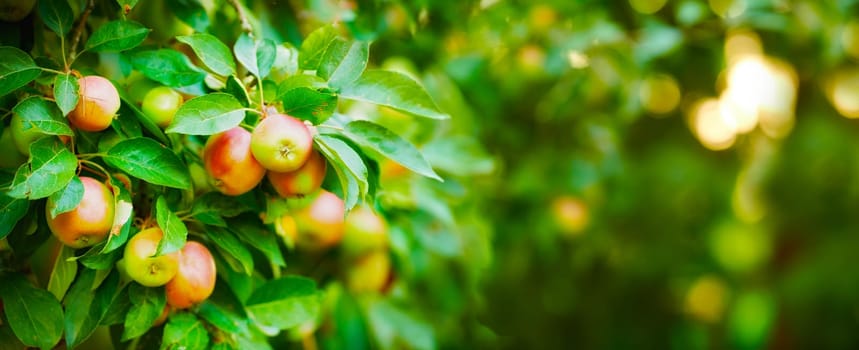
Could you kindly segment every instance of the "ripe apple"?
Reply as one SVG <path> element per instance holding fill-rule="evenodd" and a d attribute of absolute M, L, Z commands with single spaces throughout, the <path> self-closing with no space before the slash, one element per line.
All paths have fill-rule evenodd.
<path fill-rule="evenodd" d="M 254 156 L 265 169 L 280 172 L 289 172 L 300 168 L 310 156 L 312 149 L 312 136 L 306 125 L 300 120 L 287 115 L 279 114 L 270 114 L 255 127 L 252 135 L 251 148 Z"/>
<path fill-rule="evenodd" d="M 0 168 L 16 168 L 27 161 L 28 158 L 20 152 L 18 150 L 12 135 L 12 128 L 10 127 L 5 128 L 0 136 L 0 149 L 5 150 L 0 153 Z"/>
<path fill-rule="evenodd" d="M 216 280 L 216 267 L 213 257 L 208 249 L 198 242 L 188 241 L 179 253 L 179 264 L 178 271 L 174 278 L 168 282 L 165 288 L 168 304 L 177 309 L 186 309 L 207 299 L 213 292 Z"/>
<path fill-rule="evenodd" d="M 327 165 L 325 158 L 317 151 L 313 150 L 307 160 L 301 167 L 294 171 L 288 172 L 283 172 L 269 171 L 267 177 L 274 188 L 281 197 L 289 197 L 304 196 L 313 193 L 319 189 L 325 177 Z"/>
<path fill-rule="evenodd" d="M 161 128 L 166 128 L 172 121 L 176 112 L 183 102 L 183 98 L 181 94 L 170 88 L 165 86 L 160 86 L 150 90 L 143 99 L 142 104 L 142 111 L 147 118 Z"/>
<path fill-rule="evenodd" d="M 176 275 L 178 268 L 178 255 L 176 252 L 163 255 L 155 256 L 159 244 L 163 237 L 163 233 L 161 229 L 157 227 L 152 227 L 139 232 L 135 235 L 127 242 L 124 253 L 125 265 L 128 276 L 140 284 L 147 287 L 155 287 L 163 285 L 169 281 Z"/>
<path fill-rule="evenodd" d="M 347 256 L 358 256 L 372 251 L 383 250 L 388 247 L 388 225 L 384 218 L 377 214 L 369 207 L 365 205 L 354 209 L 348 213 L 345 220 L 343 241 L 340 247 Z"/>
<path fill-rule="evenodd" d="M 120 106 L 120 100 L 119 95 L 115 87 L 108 79 L 98 76 L 87 76 L 79 79 L 80 95 L 78 103 L 75 108 L 69 113 L 68 118 L 72 125 L 81 130 L 93 132 L 101 131 L 109 127 Z"/>
<path fill-rule="evenodd" d="M 238 126 L 224 132 L 211 136 L 206 143 L 203 153 L 204 166 L 209 175 L 214 179 L 214 187 L 224 194 L 235 196 L 243 194 L 254 188 L 263 179 L 266 171 L 253 155 L 251 151 L 252 138 L 251 133 Z"/>
<path fill-rule="evenodd" d="M 387 251 L 375 251 L 370 253 L 352 261 L 346 273 L 346 285 L 349 290 L 354 293 L 376 293 L 384 291 L 391 277 L 391 262 Z"/>
<path fill-rule="evenodd" d="M 51 219 L 50 211 L 54 204 L 50 196 L 47 202 L 46 209 L 47 222 L 51 231 L 63 244 L 76 249 L 94 245 L 104 240 L 112 227 L 114 218 L 115 204 L 114 196 L 108 186 L 97 180 L 89 177 L 80 177 L 84 190 L 83 198 L 76 208 L 68 212 L 62 213 Z"/>
<path fill-rule="evenodd" d="M 29 146 L 40 139 L 50 136 L 43 133 L 38 129 L 32 126 L 28 129 L 24 129 L 25 125 L 23 119 L 17 114 L 13 114 L 9 128 L 11 131 L 11 136 L 18 151 L 25 156 L 30 156 Z"/>
<path fill-rule="evenodd" d="M 311 204 L 305 207 L 293 211 L 293 216 L 297 225 L 298 232 L 297 245 L 301 248 L 307 248 L 313 250 L 319 250 L 329 248 L 337 244 L 341 241 L 344 230 L 344 221 L 345 209 L 344 202 L 338 197 L 332 193 L 322 189 Z"/>

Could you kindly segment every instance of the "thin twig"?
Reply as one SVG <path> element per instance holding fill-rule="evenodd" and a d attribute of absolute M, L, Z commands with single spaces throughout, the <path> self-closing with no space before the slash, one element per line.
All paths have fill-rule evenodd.
<path fill-rule="evenodd" d="M 242 30 L 248 34 L 252 34 L 253 29 L 249 22 L 243 6 L 239 2 L 239 0 L 229 0 L 232 6 L 235 8 L 240 21 Z"/>
<path fill-rule="evenodd" d="M 89 0 L 85 9 L 80 18 L 79 22 L 72 35 L 72 39 L 69 50 L 70 50 L 69 56 L 71 62 L 74 62 L 77 54 L 77 46 L 79 42 L 84 28 L 89 15 L 95 7 L 94 0 Z M 67 69 L 70 67 L 66 67 Z"/>

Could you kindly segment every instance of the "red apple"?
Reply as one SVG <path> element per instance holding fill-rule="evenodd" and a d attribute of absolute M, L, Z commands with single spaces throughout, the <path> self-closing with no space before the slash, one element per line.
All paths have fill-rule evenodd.
<path fill-rule="evenodd" d="M 206 143 L 203 153 L 204 166 L 209 175 L 214 179 L 214 187 L 224 194 L 235 196 L 243 194 L 251 190 L 263 179 L 266 171 L 255 158 L 251 151 L 251 133 L 240 127 L 235 127 L 224 132 L 211 136 Z"/>
<path fill-rule="evenodd" d="M 112 121 L 120 107 L 120 97 L 115 87 L 108 79 L 98 76 L 87 76 L 78 80 L 80 88 L 79 91 L 79 100 L 74 110 L 69 113 L 68 118 L 72 125 L 81 130 L 92 132 L 101 131 L 109 127 Z"/>
<path fill-rule="evenodd" d="M 274 188 L 281 197 L 295 197 L 308 195 L 318 190 L 322 184 L 326 173 L 327 163 L 324 157 L 318 152 L 313 150 L 308 159 L 301 167 L 294 171 L 288 172 L 281 172 L 269 171 L 267 177 Z"/>
<path fill-rule="evenodd" d="M 80 248 L 92 246 L 104 240 L 112 227 L 114 218 L 115 202 L 114 196 L 110 189 L 104 184 L 95 179 L 88 177 L 80 177 L 84 190 L 83 198 L 76 208 L 68 212 L 62 213 L 51 219 L 50 211 L 54 206 L 52 198 L 48 199 L 46 207 L 46 215 L 49 228 L 59 241 L 72 248 Z"/>
<path fill-rule="evenodd" d="M 213 293 L 216 280 L 216 268 L 214 258 L 206 247 L 198 242 L 188 241 L 179 253 L 179 265 L 177 273 L 173 279 L 168 282 L 165 288 L 168 304 L 177 309 L 185 309 L 195 305 L 205 300 Z"/>

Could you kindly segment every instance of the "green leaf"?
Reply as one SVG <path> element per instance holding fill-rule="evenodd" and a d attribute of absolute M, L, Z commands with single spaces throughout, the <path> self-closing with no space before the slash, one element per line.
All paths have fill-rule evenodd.
<path fill-rule="evenodd" d="M 412 349 L 433 349 L 437 348 L 432 326 L 414 315 L 398 308 L 388 300 L 373 300 L 369 307 L 367 318 L 378 342 L 381 348 L 389 349 L 399 347 L 404 347 Z"/>
<path fill-rule="evenodd" d="M 176 17 L 190 26 L 197 32 L 206 32 L 210 25 L 210 19 L 205 8 L 199 0 L 182 0 L 178 1 L 170 1 L 165 3 L 172 10 Z"/>
<path fill-rule="evenodd" d="M 21 198 L 38 199 L 47 197 L 56 192 L 63 189 L 74 177 L 78 165 L 76 156 L 72 153 L 56 138 L 43 138 L 30 145 L 31 158 L 30 163 L 22 165 L 18 170 L 9 193 L 12 197 Z"/>
<path fill-rule="evenodd" d="M 176 39 L 181 42 L 189 45 L 195 53 L 206 66 L 214 72 L 222 76 L 229 76 L 235 74 L 236 70 L 236 65 L 229 48 L 216 37 L 212 35 L 204 33 L 198 33 L 187 36 L 178 36 Z"/>
<path fill-rule="evenodd" d="M 181 250 L 185 244 L 187 237 L 188 231 L 186 226 L 176 214 L 171 211 L 167 205 L 166 200 L 163 196 L 159 196 L 156 202 L 156 218 L 158 225 L 163 230 L 163 237 L 158 246 L 156 255 L 160 255 L 169 254 Z"/>
<path fill-rule="evenodd" d="M 310 33 L 301 45 L 299 53 L 299 68 L 312 71 L 318 70 L 324 59 L 330 46 L 338 40 L 338 34 L 336 29 L 332 25 L 328 25 L 319 28 Z"/>
<path fill-rule="evenodd" d="M 117 52 L 131 49 L 136 47 L 142 43 L 146 38 L 151 30 L 139 23 L 129 20 L 116 20 L 107 23 L 98 28 L 88 39 L 85 46 L 86 50 L 97 52 Z"/>
<path fill-rule="evenodd" d="M 270 262 L 276 266 L 286 266 L 282 253 L 277 242 L 277 236 L 273 231 L 267 229 L 256 221 L 244 220 L 242 216 L 238 220 L 232 221 L 229 225 L 230 229 L 240 238 L 251 246 L 258 249 L 268 258 Z"/>
<path fill-rule="evenodd" d="M 240 124 L 245 116 L 244 108 L 238 100 L 230 94 L 222 93 L 213 93 L 194 98 L 184 103 L 177 111 L 173 123 L 167 128 L 166 133 L 177 133 L 193 135 L 211 135 L 228 130 Z"/>
<path fill-rule="evenodd" d="M 345 129 L 347 136 L 361 146 L 369 148 L 415 172 L 427 177 L 442 181 L 415 146 L 384 127 L 369 121 L 357 120 L 346 125 Z"/>
<path fill-rule="evenodd" d="M 130 283 L 128 287 L 128 296 L 131 306 L 125 317 L 124 328 L 121 339 L 124 341 L 141 336 L 151 328 L 156 320 L 162 313 L 166 305 L 166 296 L 163 288 L 148 288 L 135 283 Z"/>
<path fill-rule="evenodd" d="M 25 345 L 45 349 L 50 349 L 59 342 L 63 331 L 63 310 L 58 300 L 47 290 L 36 288 L 29 283 L 23 275 L 16 273 L 3 275 L 3 283 L 0 283 L 0 295 L 3 301 L 5 314 L 9 325 L 14 333 Z"/>
<path fill-rule="evenodd" d="M 315 318 L 320 311 L 321 300 L 313 280 L 301 277 L 285 277 L 269 281 L 255 290 L 246 303 L 246 309 L 253 321 L 262 326 L 280 329 L 288 329 L 298 326 L 307 321 Z"/>
<path fill-rule="evenodd" d="M 308 120 L 316 125 L 320 124 L 329 118 L 333 114 L 336 109 L 338 100 L 337 95 L 331 92 L 315 90 L 307 87 L 300 87 L 286 91 L 282 98 L 284 112 L 290 115 L 304 120 Z"/>
<path fill-rule="evenodd" d="M 164 328 L 163 339 L 160 349 L 169 349 L 178 348 L 191 350 L 196 349 L 206 349 L 209 343 L 208 333 L 203 324 L 192 313 L 182 312 L 172 315 Z"/>
<path fill-rule="evenodd" d="M 72 210 L 76 208 L 82 199 L 84 194 L 84 187 L 79 177 L 75 175 L 64 189 L 56 192 L 49 197 L 54 206 L 49 208 L 51 218 L 54 218 L 58 215 Z"/>
<path fill-rule="evenodd" d="M 122 182 L 115 177 L 111 177 L 109 186 L 110 185 L 114 194 L 115 204 L 115 213 L 113 226 L 101 253 L 105 254 L 115 250 L 122 246 L 129 238 L 133 214 L 133 210 L 131 194 Z"/>
<path fill-rule="evenodd" d="M 79 86 L 77 78 L 70 74 L 59 74 L 55 77 L 54 86 L 54 97 L 62 115 L 66 115 L 76 107 L 79 97 Z"/>
<path fill-rule="evenodd" d="M 41 70 L 27 53 L 17 48 L 8 46 L 0 46 L 0 55 L 3 59 L 0 62 L 0 96 L 3 96 L 29 83 L 41 74 Z"/>
<path fill-rule="evenodd" d="M 327 79 L 330 86 L 337 88 L 342 87 L 354 81 L 359 77 L 366 67 L 369 54 L 369 43 L 364 41 L 349 41 L 338 39 L 331 44 L 318 68 L 317 73 L 320 77 Z"/>
<path fill-rule="evenodd" d="M 239 270 L 243 270 L 243 272 L 249 276 L 253 275 L 254 263 L 253 258 L 249 250 L 238 239 L 235 235 L 225 230 L 216 228 L 208 229 L 207 235 L 217 247 L 225 253 L 225 259 L 234 259 L 234 263 L 239 266 L 233 266 Z"/>
<path fill-rule="evenodd" d="M 235 97 L 240 103 L 244 107 L 248 107 L 250 104 L 250 98 L 248 94 L 247 90 L 244 85 L 235 75 L 232 75 L 227 78 L 226 85 L 223 92 L 227 93 Z"/>
<path fill-rule="evenodd" d="M 357 203 L 368 192 L 368 171 L 366 166 L 360 156 L 347 144 L 343 141 L 334 137 L 323 135 L 319 135 L 315 140 L 320 150 L 334 168 L 340 181 L 343 192 L 345 207 L 347 211 L 351 210 Z"/>
<path fill-rule="evenodd" d="M 218 192 L 214 191 L 203 194 L 203 195 L 196 198 L 192 208 L 191 214 L 197 219 L 206 224 L 221 227 L 227 227 L 222 217 L 234 217 L 244 212 L 252 210 L 244 205 L 233 197 L 224 195 Z"/>
<path fill-rule="evenodd" d="M 0 239 L 4 238 L 11 233 L 18 221 L 26 215 L 29 207 L 29 202 L 27 199 L 10 197 L 4 193 L 0 193 Z"/>
<path fill-rule="evenodd" d="M 74 280 L 77 273 L 78 266 L 76 261 L 74 260 L 69 261 L 67 258 L 74 257 L 74 249 L 67 246 L 63 245 L 55 260 L 53 270 L 50 277 L 47 289 L 56 297 L 58 301 L 62 300 L 70 286 Z"/>
<path fill-rule="evenodd" d="M 194 66 L 188 57 L 178 51 L 170 49 L 161 49 L 157 50 L 139 51 L 130 55 L 130 59 L 133 66 L 147 77 L 170 87 L 181 87 L 195 84 L 203 81 L 205 77 L 205 72 Z"/>
<path fill-rule="evenodd" d="M 261 79 L 266 77 L 269 73 L 276 57 L 276 47 L 275 43 L 268 39 L 254 40 L 244 32 L 238 39 L 234 46 L 234 53 L 239 62 L 251 73 Z"/>
<path fill-rule="evenodd" d="M 409 77 L 398 72 L 379 70 L 367 70 L 360 78 L 341 88 L 340 96 L 344 98 L 368 102 L 389 107 L 419 116 L 434 119 L 448 119 L 449 115 L 440 112 L 435 103 L 423 87 Z"/>
<path fill-rule="evenodd" d="M 170 144 L 169 140 L 160 127 L 159 127 L 150 119 L 144 115 L 140 109 L 133 103 L 129 101 L 126 97 L 121 95 L 121 101 L 122 103 L 120 111 L 120 119 L 129 112 L 136 117 L 137 121 L 151 134 L 157 138 L 161 142 L 165 144 Z"/>
<path fill-rule="evenodd" d="M 23 129 L 28 130 L 31 128 L 35 128 L 45 134 L 73 136 L 74 134 L 57 105 L 44 98 L 37 96 L 31 96 L 21 101 L 13 108 L 13 112 L 19 115 L 22 119 L 24 125 Z"/>
<path fill-rule="evenodd" d="M 66 0 L 40 0 L 38 3 L 38 8 L 40 17 L 45 24 L 47 26 L 58 35 L 64 38 L 71 28 L 74 20 L 74 15 L 71 8 Z"/>
<path fill-rule="evenodd" d="M 138 2 L 140 0 L 117 0 L 117 3 L 122 7 L 128 5 L 129 9 L 129 10 L 135 6 Z"/>
<path fill-rule="evenodd" d="M 86 340 L 95 330 L 118 294 L 119 278 L 117 271 L 83 269 L 69 291 L 65 298 L 64 303 L 66 309 L 65 320 L 65 327 L 66 343 L 69 348 L 74 348 Z M 107 279 L 103 279 L 98 274 L 104 274 Z"/>
<path fill-rule="evenodd" d="M 246 332 L 247 328 L 242 319 L 228 311 L 209 301 L 206 301 L 199 306 L 198 315 L 205 320 L 219 329 L 229 334 L 240 334 Z"/>
<path fill-rule="evenodd" d="M 492 173 L 495 169 L 495 162 L 480 143 L 472 138 L 457 136 L 455 137 L 438 138 L 427 144 L 422 149 L 424 157 L 436 168 L 444 172 L 458 176 L 466 176 L 487 175 Z"/>
<path fill-rule="evenodd" d="M 103 158 L 106 163 L 136 177 L 153 184 L 182 189 L 191 189 L 190 175 L 186 166 L 171 150 L 149 138 L 134 138 L 120 142 L 110 149 Z"/>

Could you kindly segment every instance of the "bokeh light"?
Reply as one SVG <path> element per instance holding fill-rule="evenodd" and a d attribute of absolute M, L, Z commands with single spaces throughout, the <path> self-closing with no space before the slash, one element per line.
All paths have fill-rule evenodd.
<path fill-rule="evenodd" d="M 691 285 L 686 294 L 684 304 L 684 311 L 694 318 L 707 323 L 715 323 L 721 320 L 727 302 L 728 294 L 728 289 L 723 280 L 713 275 L 704 275 L 695 280 Z"/>
<path fill-rule="evenodd" d="M 680 88 L 673 76 L 666 74 L 656 74 L 647 77 L 643 80 L 639 88 L 639 97 L 645 110 L 656 116 L 664 115 L 674 110 L 678 105 L 682 97 Z"/>
<path fill-rule="evenodd" d="M 644 14 L 652 14 L 658 11 L 666 4 L 667 0 L 629 0 L 630 5 L 638 12 Z"/>
<path fill-rule="evenodd" d="M 859 118 L 859 69 L 852 69 L 848 70 L 841 70 L 836 73 L 830 84 L 827 95 L 835 108 L 842 116 L 849 118 Z"/>
<path fill-rule="evenodd" d="M 707 98 L 696 103 L 692 110 L 692 126 L 694 131 L 698 138 L 704 146 L 712 150 L 723 150 L 729 148 L 734 144 L 736 137 L 735 128 L 731 121 L 724 119 L 718 100 L 713 98 Z"/>

